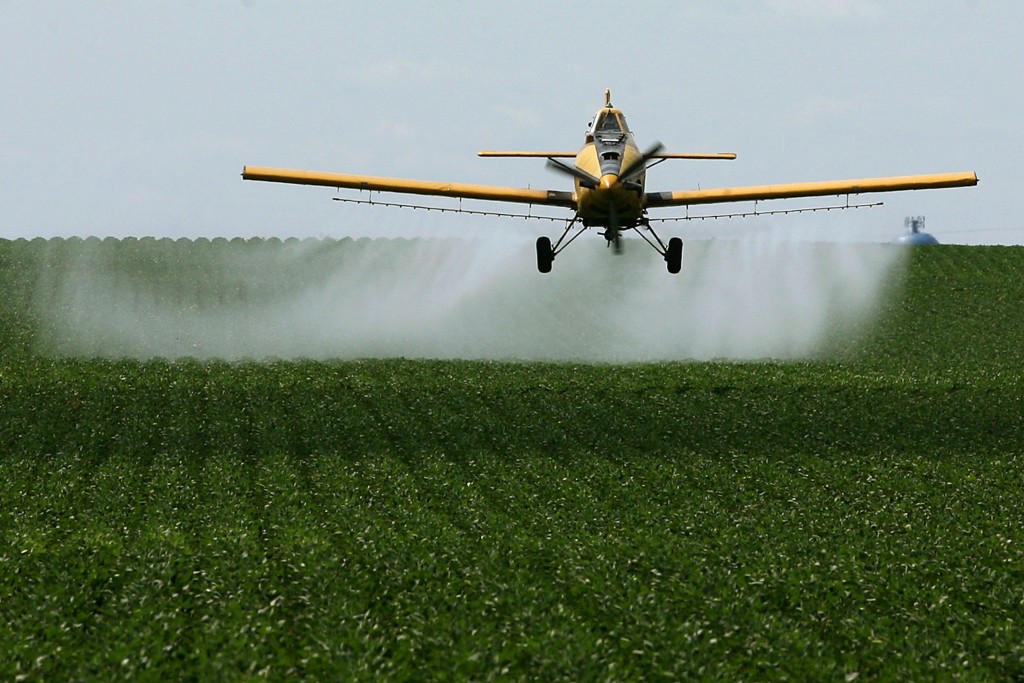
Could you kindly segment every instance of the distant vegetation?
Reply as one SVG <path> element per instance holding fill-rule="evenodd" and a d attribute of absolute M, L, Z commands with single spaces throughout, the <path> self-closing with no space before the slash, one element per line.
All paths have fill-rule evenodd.
<path fill-rule="evenodd" d="M 1024 448 L 1024 387 L 1020 346 L 1024 333 L 1024 248 L 912 247 L 904 283 L 866 336 L 836 335 L 817 361 L 611 365 L 403 360 L 220 362 L 71 357 L 57 353 L 38 312 L 56 250 L 125 248 L 128 241 L 0 241 L 0 612 L 0 679 L 218 678 L 595 680 L 704 679 L 740 680 L 1017 679 L 1024 677 Z M 190 244 L 192 252 L 245 248 L 234 242 Z"/>

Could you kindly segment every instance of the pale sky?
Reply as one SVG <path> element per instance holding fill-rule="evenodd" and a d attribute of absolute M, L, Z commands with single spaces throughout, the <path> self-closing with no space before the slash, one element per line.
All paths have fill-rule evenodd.
<path fill-rule="evenodd" d="M 643 148 L 660 139 L 669 151 L 734 151 L 737 161 L 667 161 L 648 172 L 648 191 L 973 170 L 981 177 L 979 187 L 877 195 L 886 205 L 875 209 L 670 225 L 666 234 L 735 236 L 779 231 L 830 238 L 886 241 L 903 231 L 904 216 L 925 215 L 928 231 L 947 243 L 1024 244 L 1024 214 L 1017 202 L 1024 179 L 1024 39 L 1024 3 L 1016 0 L 704 0 L 649 2 L 347 2 L 204 0 L 165 2 L 0 0 L 0 237 L 103 236 L 211 237 L 472 234 L 505 231 L 552 233 L 552 225 L 344 205 L 330 200 L 335 190 L 245 182 L 238 177 L 244 164 L 550 189 L 569 189 L 570 181 L 545 169 L 541 159 L 480 159 L 478 149 L 579 149 L 587 125 L 609 87 Z M 763 202 L 760 208 L 795 208 L 829 201 Z"/>

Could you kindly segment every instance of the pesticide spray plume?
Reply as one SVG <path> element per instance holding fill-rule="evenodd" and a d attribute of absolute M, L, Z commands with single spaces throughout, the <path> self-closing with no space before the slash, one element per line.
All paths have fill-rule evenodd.
<path fill-rule="evenodd" d="M 56 247 L 41 272 L 36 303 L 43 351 L 59 355 L 115 358 L 290 359 L 418 358 L 622 362 L 724 359 L 795 359 L 815 356 L 831 337 L 862 332 L 901 266 L 904 250 L 888 245 L 832 244 L 763 239 L 687 242 L 681 275 L 668 275 L 660 258 L 640 241 L 628 240 L 623 256 L 612 256 L 599 240 L 581 240 L 559 258 L 551 274 L 536 273 L 533 243 L 516 237 L 490 239 L 238 240 L 79 240 Z"/>

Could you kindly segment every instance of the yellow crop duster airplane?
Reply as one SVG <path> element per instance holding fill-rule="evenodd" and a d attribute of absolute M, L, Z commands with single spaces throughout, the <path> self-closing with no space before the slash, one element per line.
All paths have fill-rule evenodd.
<path fill-rule="evenodd" d="M 247 166 L 241 176 L 248 180 L 327 186 L 381 192 L 440 196 L 561 207 L 575 211 L 554 246 L 548 236 L 537 239 L 537 265 L 540 272 L 549 272 L 555 257 L 588 228 L 602 228 L 605 239 L 618 250 L 620 234 L 633 229 L 664 257 L 670 273 L 678 273 L 681 268 L 683 241 L 675 236 L 665 244 L 652 229 L 651 220 L 686 220 L 692 217 L 648 218 L 648 209 L 720 203 L 834 195 L 847 195 L 846 205 L 762 212 L 768 214 L 872 206 L 877 204 L 849 205 L 849 195 L 908 190 L 973 186 L 979 182 L 975 173 L 968 172 L 755 186 L 657 192 L 645 192 L 646 170 L 667 159 L 736 159 L 734 153 L 666 153 L 659 142 L 641 153 L 621 111 L 612 105 L 610 91 L 605 90 L 605 105 L 598 111 L 586 135 L 584 146 L 579 152 L 481 151 L 479 157 L 547 157 L 549 168 L 574 178 L 574 191 L 525 189 Z M 383 205 L 554 220 L 564 220 L 554 217 L 385 203 Z M 341 199 L 349 202 L 379 204 L 371 200 Z M 574 166 L 563 163 L 559 158 L 575 158 Z M 728 215 L 757 215 L 756 204 L 754 212 Z M 579 228 L 571 238 L 566 239 L 575 226 Z M 696 216 L 691 218 L 711 218 L 723 216 Z"/>

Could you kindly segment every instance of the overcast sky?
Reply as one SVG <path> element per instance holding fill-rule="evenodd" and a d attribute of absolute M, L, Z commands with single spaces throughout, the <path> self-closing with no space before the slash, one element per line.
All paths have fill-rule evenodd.
<path fill-rule="evenodd" d="M 1017 202 L 1024 184 L 1024 39 L 1024 4 L 1018 0 L 703 0 L 651 2 L 414 2 L 224 0 L 149 2 L 0 0 L 0 237 L 99 236 L 346 236 L 525 230 L 537 235 L 551 226 L 345 205 L 332 201 L 333 189 L 243 182 L 238 175 L 245 164 L 566 190 L 569 181 L 544 169 L 543 159 L 477 159 L 477 149 L 576 149 L 608 86 L 643 148 L 658 139 L 671 151 L 735 151 L 736 161 L 668 161 L 647 174 L 649 191 L 972 170 L 982 179 L 977 188 L 891 194 L 882 208 L 672 226 L 667 233 L 740 235 L 770 231 L 811 231 L 826 238 L 885 240 L 903 231 L 904 216 L 926 215 L 928 230 L 944 242 L 1024 244 L 1024 213 Z"/>

